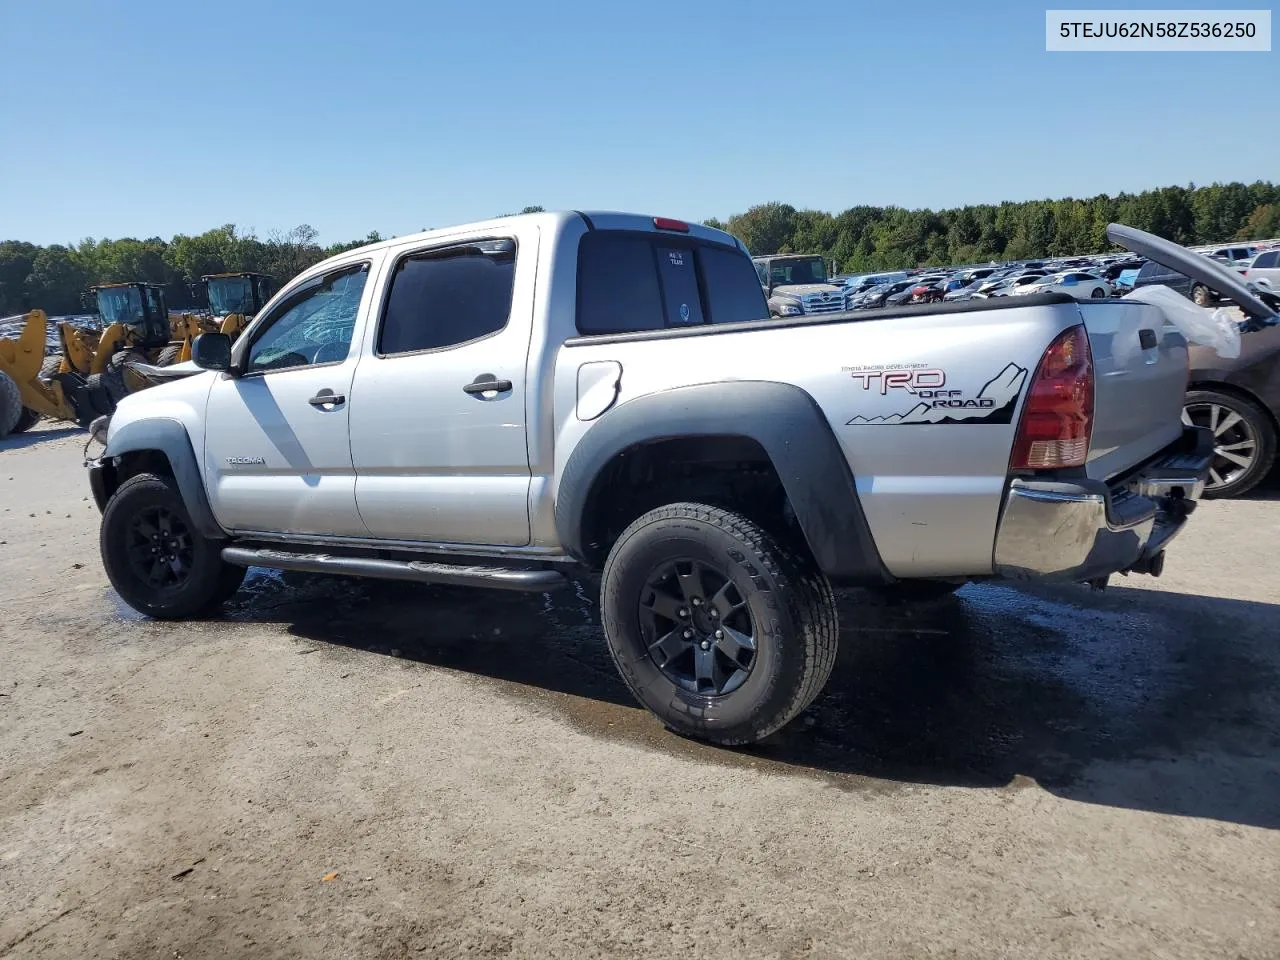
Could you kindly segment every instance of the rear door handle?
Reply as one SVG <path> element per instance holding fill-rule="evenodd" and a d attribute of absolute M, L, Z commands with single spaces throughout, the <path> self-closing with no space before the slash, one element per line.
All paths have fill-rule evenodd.
<path fill-rule="evenodd" d="M 464 386 L 463 391 L 469 394 L 482 394 L 488 392 L 505 392 L 513 389 L 512 381 L 495 379 L 492 375 L 482 375 L 474 381 Z"/>
<path fill-rule="evenodd" d="M 335 394 L 330 390 L 324 389 L 308 400 L 309 404 L 316 407 L 322 407 L 341 404 L 345 402 L 345 396 L 341 394 Z"/>

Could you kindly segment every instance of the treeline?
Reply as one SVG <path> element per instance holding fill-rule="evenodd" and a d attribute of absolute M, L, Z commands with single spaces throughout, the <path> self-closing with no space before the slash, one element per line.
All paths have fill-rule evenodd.
<path fill-rule="evenodd" d="M 963 264 L 1098 252 L 1112 248 L 1104 233 L 1109 222 L 1121 222 L 1187 245 L 1238 239 L 1258 239 L 1280 237 L 1280 186 L 1260 181 L 1248 185 L 1237 183 L 1165 187 L 1133 194 L 958 207 L 939 211 L 857 206 L 835 215 L 774 202 L 757 206 L 722 223 L 711 222 L 741 238 L 753 254 L 820 253 L 836 260 L 842 272 L 865 272 L 931 265 Z"/>
<path fill-rule="evenodd" d="M 1260 180 L 1250 185 L 1238 183 L 1165 187 L 1136 194 L 960 207 L 938 211 L 859 206 L 834 214 L 767 202 L 721 222 L 706 221 L 738 235 L 753 253 L 821 253 L 836 260 L 842 272 L 859 272 L 1096 252 L 1110 248 L 1104 230 L 1109 222 L 1123 222 L 1187 245 L 1237 239 L 1280 237 L 1280 186 Z M 138 280 L 163 284 L 171 307 L 203 306 L 188 285 L 206 274 L 244 270 L 272 274 L 280 285 L 323 258 L 382 238 L 376 231 L 357 241 L 320 246 L 314 228 L 303 225 L 262 238 L 228 224 L 195 236 L 178 235 L 170 239 L 84 240 L 78 244 L 41 246 L 14 240 L 0 242 L 0 317 L 39 307 L 54 315 L 85 310 L 82 294 L 95 283 Z M 541 207 L 526 207 L 521 213 L 540 211 Z"/>
<path fill-rule="evenodd" d="M 161 238 L 105 240 L 87 239 L 73 246 L 51 245 L 43 247 L 20 241 L 0 241 L 0 317 L 39 308 L 52 315 L 97 311 L 82 295 L 96 283 L 141 281 L 164 284 L 170 308 L 204 307 L 200 290 L 189 286 L 205 274 L 250 271 L 273 275 L 278 287 L 309 266 L 338 253 L 384 239 L 376 230 L 360 240 L 323 246 L 317 243 L 317 230 L 304 224 L 287 231 L 273 231 L 265 240 L 228 224 L 195 236 L 177 235 L 167 242 Z M 519 213 L 541 212 L 542 208 L 530 205 Z"/>

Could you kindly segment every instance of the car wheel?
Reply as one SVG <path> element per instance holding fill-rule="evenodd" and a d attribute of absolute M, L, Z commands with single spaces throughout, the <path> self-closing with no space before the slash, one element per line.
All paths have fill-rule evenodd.
<path fill-rule="evenodd" d="M 1276 457 L 1276 434 L 1273 422 L 1265 410 L 1250 400 L 1233 394 L 1198 389 L 1187 394 L 1182 419 L 1185 424 L 1209 428 L 1214 435 L 1214 455 L 1204 496 L 1208 498 L 1240 496 L 1252 489 L 1267 476 Z"/>
<path fill-rule="evenodd" d="M 1093 289 L 1090 295 L 1091 299 L 1101 299 L 1106 298 L 1107 294 L 1106 290 L 1100 286 Z"/>
<path fill-rule="evenodd" d="M 29 408 L 24 407 L 21 412 L 17 421 L 11 432 L 12 434 L 22 433 L 28 430 L 38 422 L 40 418 L 40 413 Z"/>
<path fill-rule="evenodd" d="M 1191 294 L 1191 298 L 1198 306 L 1205 307 L 1211 306 L 1212 300 L 1212 295 L 1208 288 L 1199 284 L 1192 286 Z"/>
<path fill-rule="evenodd" d="M 601 609 L 608 646 L 624 681 L 639 701 L 675 732 L 725 745 L 749 744 L 781 728 L 814 700 L 828 678 L 836 656 L 839 626 L 831 587 L 810 560 L 786 548 L 752 520 L 727 510 L 698 503 L 675 503 L 648 512 L 631 524 L 614 545 L 603 569 Z"/>
<path fill-rule="evenodd" d="M 100 550 L 107 576 L 121 598 L 134 609 L 158 619 L 179 619 L 196 615 L 230 598 L 241 584 L 246 570 L 225 563 L 221 558 L 221 542 L 205 538 L 196 528 L 172 479 L 152 474 L 140 474 L 125 481 L 111 497 L 105 508 L 100 533 Z"/>

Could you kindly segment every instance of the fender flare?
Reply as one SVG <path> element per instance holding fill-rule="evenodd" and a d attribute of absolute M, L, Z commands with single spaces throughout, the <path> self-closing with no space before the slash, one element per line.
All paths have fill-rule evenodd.
<path fill-rule="evenodd" d="M 202 535 L 211 539 L 227 539 L 228 535 L 218 524 L 212 512 L 189 435 L 184 425 L 178 420 L 158 417 L 132 421 L 123 425 L 111 435 L 100 464 L 109 464 L 113 459 L 129 453 L 155 451 L 164 454 L 169 463 L 186 509 Z M 94 480 L 95 496 L 99 481 Z"/>
<path fill-rule="evenodd" d="M 851 585 L 892 582 L 893 578 L 884 568 L 858 497 L 854 476 L 827 418 L 809 393 L 794 385 L 767 381 L 733 381 L 675 388 L 630 400 L 601 417 L 575 445 L 563 470 L 556 499 L 555 518 L 558 538 L 568 554 L 582 561 L 591 551 L 585 541 L 585 513 L 598 477 L 614 458 L 637 445 L 664 440 L 703 436 L 743 437 L 757 442 L 766 453 L 781 480 L 789 502 L 816 562 L 832 582 Z"/>

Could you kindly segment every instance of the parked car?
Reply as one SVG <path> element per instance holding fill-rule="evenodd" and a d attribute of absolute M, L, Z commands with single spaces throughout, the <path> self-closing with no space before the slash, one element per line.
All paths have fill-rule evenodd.
<path fill-rule="evenodd" d="M 1015 287 L 1012 292 L 1021 295 L 1052 292 L 1065 293 L 1077 299 L 1102 299 L 1110 296 L 1112 292 L 1111 285 L 1094 274 L 1078 271 L 1067 271 L 1040 278 L 1035 282 Z"/>
<path fill-rule="evenodd" d="M 1159 574 L 1171 540 L 1185 525 L 1209 464 L 1208 432 L 1180 423 L 1188 348 L 1157 306 L 1028 298 L 1021 302 L 922 307 L 904 316 L 767 319 L 764 293 L 744 247 L 728 233 L 661 217 L 574 213 L 524 215 L 404 237 L 347 251 L 303 271 L 270 300 L 237 341 L 207 333 L 194 342 L 195 375 L 130 395 L 92 433 L 106 439 L 103 454 L 87 464 L 93 497 L 103 512 L 99 544 L 109 580 L 125 603 L 157 619 L 190 618 L 233 595 L 249 566 L 545 592 L 577 570 L 598 573 L 604 638 L 631 693 L 674 731 L 724 744 L 752 743 L 785 725 L 821 692 L 836 658 L 839 630 L 833 586 L 858 585 L 915 596 L 943 596 L 974 576 L 1098 582 L 1119 571 Z M 1151 332 L 1147 350 L 1112 352 L 1121 313 Z"/>
<path fill-rule="evenodd" d="M 1253 258 L 1245 263 L 1243 275 L 1247 280 L 1260 286 L 1265 286 L 1280 294 L 1280 250 L 1271 250 L 1259 253 Z"/>
<path fill-rule="evenodd" d="M 852 306 L 856 308 L 875 308 L 885 306 L 889 297 L 898 295 L 904 291 L 909 291 L 915 282 L 909 279 L 903 279 L 875 287 L 860 297 Z"/>
<path fill-rule="evenodd" d="M 1258 248 L 1252 245 L 1235 245 L 1233 246 L 1222 246 L 1214 248 L 1203 248 L 1201 252 L 1210 257 L 1234 264 L 1249 259 L 1257 254 Z"/>
<path fill-rule="evenodd" d="M 1184 423 L 1210 429 L 1214 439 L 1214 455 L 1205 492 L 1206 497 L 1242 496 L 1258 485 L 1273 468 L 1280 434 L 1280 327 L 1275 320 L 1280 297 L 1262 288 L 1250 288 L 1245 280 L 1210 258 L 1182 250 L 1165 241 L 1129 237 L 1119 241 L 1148 249 L 1168 265 L 1157 276 L 1179 278 L 1167 284 L 1184 293 L 1193 286 L 1221 289 L 1250 318 L 1243 326 L 1240 357 L 1232 359 L 1221 358 L 1210 346 L 1192 346 Z"/>
<path fill-rule="evenodd" d="M 1017 292 L 1023 288 L 1038 283 L 1046 275 L 1039 272 L 1033 272 L 1012 277 L 987 292 L 988 296 L 996 297 L 1009 295 Z"/>
<path fill-rule="evenodd" d="M 1220 295 L 1204 283 L 1189 276 L 1173 268 L 1154 261 L 1149 261 L 1143 265 L 1134 279 L 1133 288 L 1136 289 L 1144 286 L 1157 284 L 1167 286 L 1187 297 L 1200 306 L 1209 307 L 1218 301 Z"/>

